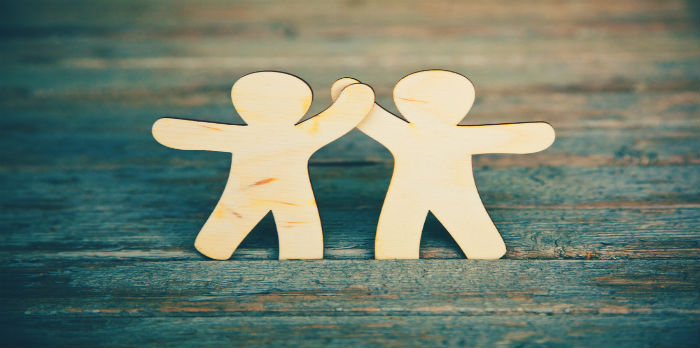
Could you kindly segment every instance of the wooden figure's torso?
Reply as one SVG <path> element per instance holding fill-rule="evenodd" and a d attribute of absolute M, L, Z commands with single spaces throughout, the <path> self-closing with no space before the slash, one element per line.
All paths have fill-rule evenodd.
<path fill-rule="evenodd" d="M 307 162 L 310 155 L 303 153 L 291 155 L 280 156 L 276 154 L 255 157 L 241 156 L 234 153 L 232 157 L 229 179 L 223 195 L 237 201 L 241 204 L 246 204 L 270 207 L 270 206 L 294 204 L 289 201 L 290 197 L 297 197 L 307 189 L 309 185 L 308 166 Z M 314 202 L 303 202 L 308 204 Z"/>

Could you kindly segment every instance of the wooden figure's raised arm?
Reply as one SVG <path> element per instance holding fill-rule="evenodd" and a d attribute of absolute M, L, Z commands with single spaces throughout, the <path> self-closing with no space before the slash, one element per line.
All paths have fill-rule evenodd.
<path fill-rule="evenodd" d="M 375 103 L 366 118 L 356 126 L 357 128 L 367 135 L 391 149 L 393 145 L 408 136 L 405 132 L 409 129 L 408 122 L 387 111 L 379 105 Z M 334 102 L 346 87 L 360 82 L 354 79 L 345 77 L 334 82 L 331 88 L 331 96 Z"/>
<path fill-rule="evenodd" d="M 461 126 L 457 127 L 460 134 L 460 142 L 473 154 L 501 153 L 524 154 L 538 152 L 548 148 L 554 142 L 555 134 L 553 127 L 549 123 L 543 122 L 528 122 L 526 123 L 500 124 L 471 126 Z"/>
<path fill-rule="evenodd" d="M 168 147 L 183 150 L 204 150 L 213 151 L 230 152 L 233 147 L 232 143 L 242 136 L 246 126 L 198 121 L 174 118 L 161 118 L 154 123 L 152 130 L 154 138 L 161 144 Z"/>
<path fill-rule="evenodd" d="M 322 146 L 336 139 L 356 127 L 369 112 L 374 104 L 374 92 L 371 87 L 360 83 L 355 83 L 344 89 L 338 98 L 334 101 L 332 105 L 322 112 L 296 125 L 295 128 L 303 131 L 313 138 L 315 142 Z"/>

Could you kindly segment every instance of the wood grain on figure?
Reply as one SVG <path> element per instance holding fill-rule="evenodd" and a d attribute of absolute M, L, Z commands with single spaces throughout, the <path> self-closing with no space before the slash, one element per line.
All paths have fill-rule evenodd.
<path fill-rule="evenodd" d="M 153 135 L 159 143 L 175 149 L 232 152 L 232 163 L 228 180 L 221 198 L 195 240 L 195 246 L 202 254 L 215 259 L 228 259 L 251 230 L 268 212 L 272 211 L 278 231 L 280 259 L 319 259 L 323 257 L 323 241 L 321 223 L 308 174 L 308 160 L 314 152 L 353 129 L 371 109 L 374 102 L 374 93 L 370 87 L 358 83 L 347 86 L 328 109 L 307 120 L 297 123 L 307 111 L 312 101 L 312 89 L 302 80 L 285 72 L 255 72 L 240 78 L 233 86 L 231 95 L 234 106 L 247 125 L 224 124 L 163 117 L 153 124 Z"/>
<path fill-rule="evenodd" d="M 385 146 L 394 156 L 394 171 L 380 216 L 375 241 L 375 258 L 380 259 L 415 259 L 419 257 L 420 237 L 427 213 L 431 211 L 450 233 L 467 257 L 474 259 L 498 259 L 506 253 L 506 246 L 480 199 L 472 172 L 471 155 L 490 153 L 511 153 L 520 154 L 537 152 L 546 149 L 553 143 L 555 136 L 553 128 L 547 123 L 540 122 L 468 126 L 457 125 L 471 109 L 475 96 L 474 86 L 466 77 L 450 71 L 431 70 L 414 73 L 403 78 L 395 86 L 393 95 L 396 106 L 407 122 L 375 104 L 368 116 L 358 125 L 358 129 Z M 345 88 L 359 82 L 350 78 L 343 78 L 333 84 L 331 92 L 333 100 L 341 97 Z"/>

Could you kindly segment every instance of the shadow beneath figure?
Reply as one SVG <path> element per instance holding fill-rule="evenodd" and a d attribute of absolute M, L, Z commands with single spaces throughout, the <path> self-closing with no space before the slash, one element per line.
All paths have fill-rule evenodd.
<path fill-rule="evenodd" d="M 324 233 L 324 259 L 374 259 L 374 239 L 380 212 L 393 170 L 393 163 L 391 155 L 385 148 L 358 130 L 354 130 L 320 150 L 311 158 L 309 168 L 310 177 L 318 206 Z"/>
<path fill-rule="evenodd" d="M 420 258 L 427 259 L 463 259 L 467 257 L 450 234 L 433 214 L 429 212 L 424 225 L 420 245 Z"/>
<path fill-rule="evenodd" d="M 273 260 L 279 258 L 279 248 L 278 237 L 275 223 L 272 212 L 268 212 L 263 218 L 251 231 L 241 243 L 230 259 L 260 259 Z"/>

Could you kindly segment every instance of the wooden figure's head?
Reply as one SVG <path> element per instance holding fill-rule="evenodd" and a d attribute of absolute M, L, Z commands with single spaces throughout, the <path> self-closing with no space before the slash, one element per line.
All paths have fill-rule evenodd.
<path fill-rule="evenodd" d="M 288 124 L 293 125 L 305 115 L 312 103 L 312 91 L 309 85 L 301 79 L 291 74 L 271 71 L 263 71 L 249 74 L 242 77 L 234 83 L 231 93 L 232 102 L 236 110 L 243 120 L 249 125 L 266 124 L 275 125 Z"/>
<path fill-rule="evenodd" d="M 402 78 L 396 85 L 393 92 L 394 101 L 399 111 L 409 122 L 416 123 L 435 122 L 455 126 L 465 117 L 472 107 L 475 97 L 474 85 L 464 76 L 450 71 L 440 70 L 429 70 L 414 73 Z"/>

